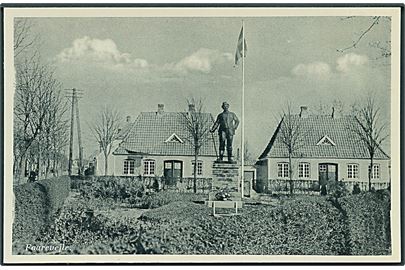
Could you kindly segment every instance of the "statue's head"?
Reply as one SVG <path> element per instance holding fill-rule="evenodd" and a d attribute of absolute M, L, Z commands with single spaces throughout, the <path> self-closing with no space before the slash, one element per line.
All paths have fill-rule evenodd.
<path fill-rule="evenodd" d="M 230 105 L 228 104 L 230 103 L 224 102 L 223 102 L 221 107 L 222 107 L 223 110 L 227 111 L 228 110 Z"/>

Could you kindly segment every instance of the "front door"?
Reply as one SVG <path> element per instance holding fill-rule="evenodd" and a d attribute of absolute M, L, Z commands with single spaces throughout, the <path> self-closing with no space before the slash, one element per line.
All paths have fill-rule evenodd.
<path fill-rule="evenodd" d="M 337 172 L 337 164 L 324 163 L 320 163 L 322 164 L 319 164 L 319 183 L 321 187 L 323 186 L 327 186 L 328 182 L 335 181 L 337 181 L 338 177 Z"/>
<path fill-rule="evenodd" d="M 171 185 L 175 185 L 178 179 L 180 179 L 183 175 L 182 176 L 183 166 L 183 161 L 169 160 L 168 161 L 164 161 L 164 176 L 166 180 L 166 184 Z"/>

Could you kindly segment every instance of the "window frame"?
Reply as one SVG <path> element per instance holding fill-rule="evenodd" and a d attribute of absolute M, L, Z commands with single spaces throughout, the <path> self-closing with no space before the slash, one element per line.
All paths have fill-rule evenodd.
<path fill-rule="evenodd" d="M 368 170 L 370 173 L 370 169 L 371 171 L 371 179 L 380 179 L 380 164 L 378 163 L 373 163 L 373 169 L 371 170 L 371 164 L 368 165 Z M 374 176 L 377 175 L 377 177 Z M 376 169 L 378 170 L 375 170 Z"/>
<path fill-rule="evenodd" d="M 359 179 L 359 164 L 355 163 L 351 163 L 347 164 L 347 169 L 346 174 L 347 172 L 347 178 L 350 179 Z M 355 169 L 356 167 L 356 171 Z"/>
<path fill-rule="evenodd" d="M 125 159 L 123 165 L 123 174 L 126 175 L 134 175 L 135 173 L 135 160 L 133 159 L 127 158 L 129 159 Z"/>
<path fill-rule="evenodd" d="M 155 176 L 156 170 L 156 161 L 153 159 L 144 159 L 143 162 L 143 175 L 146 176 Z M 153 167 L 153 173 L 152 171 L 151 167 L 152 169 Z M 153 166 L 150 165 L 154 164 L 153 165 Z"/>
<path fill-rule="evenodd" d="M 197 176 L 203 176 L 203 161 L 201 160 L 197 160 Z M 195 162 L 193 159 L 191 162 L 192 166 L 192 170 L 191 175 L 194 176 L 194 170 Z"/>
<path fill-rule="evenodd" d="M 298 177 L 304 179 L 309 179 L 311 177 L 311 173 L 310 164 L 309 162 L 299 162 L 298 167 Z"/>
<path fill-rule="evenodd" d="M 289 163 L 287 162 L 278 162 L 277 165 L 277 177 L 280 178 L 288 178 L 289 176 Z M 280 170 L 281 167 L 281 171 Z M 281 174 L 279 173 L 281 172 Z"/>

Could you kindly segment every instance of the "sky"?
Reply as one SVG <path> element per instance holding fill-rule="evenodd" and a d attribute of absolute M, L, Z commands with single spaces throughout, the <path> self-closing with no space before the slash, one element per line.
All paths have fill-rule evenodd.
<path fill-rule="evenodd" d="M 135 119 L 140 112 L 157 110 L 157 103 L 163 103 L 166 111 L 178 112 L 187 110 L 187 98 L 203 98 L 206 112 L 211 112 L 215 116 L 221 112 L 221 103 L 228 100 L 231 109 L 241 119 L 242 71 L 240 65 L 234 68 L 234 56 L 242 18 L 32 18 L 33 32 L 39 36 L 41 41 L 39 48 L 42 58 L 54 67 L 58 78 L 65 88 L 76 88 L 85 91 L 79 102 L 83 142 L 86 157 L 97 149 L 97 145 L 89 129 L 89 125 L 96 117 L 98 111 L 106 105 L 119 110 L 123 118 L 128 115 Z M 264 149 L 275 129 L 287 102 L 291 102 L 294 113 L 299 113 L 299 106 L 307 106 L 314 114 L 321 103 L 331 110 L 333 100 L 340 100 L 347 110 L 353 102 L 362 98 L 368 93 L 374 93 L 381 108 L 383 119 L 389 119 L 390 107 L 390 70 L 389 59 L 377 59 L 380 51 L 369 44 L 376 41 L 385 42 L 390 40 L 390 26 L 387 20 L 383 20 L 370 31 L 355 48 L 341 52 L 337 50 L 349 46 L 372 22 L 372 17 L 357 17 L 344 20 L 340 17 L 245 17 L 245 37 L 248 49 L 245 61 L 245 135 L 249 149 L 254 157 L 258 157 Z M 240 129 L 236 134 L 235 145 L 240 145 Z"/>

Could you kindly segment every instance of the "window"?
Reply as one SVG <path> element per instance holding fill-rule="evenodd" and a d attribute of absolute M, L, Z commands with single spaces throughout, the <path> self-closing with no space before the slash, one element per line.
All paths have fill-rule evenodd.
<path fill-rule="evenodd" d="M 380 177 L 379 174 L 380 176 L 379 169 L 379 164 L 373 164 L 373 170 L 371 172 L 371 177 L 372 179 L 376 179 Z M 371 169 L 370 170 L 371 166 L 369 165 L 368 167 L 369 173 Z"/>
<path fill-rule="evenodd" d="M 319 172 L 323 173 L 326 172 L 327 172 L 327 165 L 325 164 L 320 164 L 319 167 Z"/>
<path fill-rule="evenodd" d="M 203 162 L 199 160 L 197 162 L 197 175 L 201 175 L 199 176 L 203 175 Z M 192 167 L 193 171 L 192 170 L 192 175 L 194 175 L 194 169 L 195 163 L 193 159 L 192 163 Z"/>
<path fill-rule="evenodd" d="M 134 174 L 135 172 L 135 161 L 131 159 L 127 159 L 125 160 L 124 161 L 123 174 Z"/>
<path fill-rule="evenodd" d="M 144 175 L 149 176 L 151 176 L 155 174 L 155 162 L 154 160 L 146 159 L 148 160 L 144 160 Z"/>
<path fill-rule="evenodd" d="M 350 179 L 358 178 L 359 171 L 358 170 L 358 164 L 348 164 L 347 167 L 347 177 Z"/>
<path fill-rule="evenodd" d="M 299 163 L 299 177 L 302 178 L 309 178 L 310 176 L 310 163 Z"/>
<path fill-rule="evenodd" d="M 289 164 L 287 163 L 280 163 L 276 164 L 278 165 L 278 177 L 289 177 Z"/>

